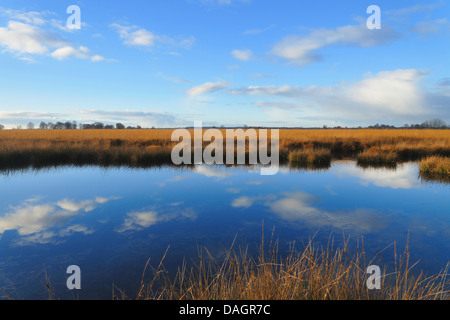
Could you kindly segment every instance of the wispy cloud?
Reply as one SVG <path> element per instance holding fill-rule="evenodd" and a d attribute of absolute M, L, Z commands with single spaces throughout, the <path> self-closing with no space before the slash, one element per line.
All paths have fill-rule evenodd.
<path fill-rule="evenodd" d="M 204 164 L 200 165 L 196 165 L 194 169 L 195 172 L 197 173 L 208 177 L 225 178 L 229 177 L 232 173 L 228 170 L 217 166 L 213 166 Z"/>
<path fill-rule="evenodd" d="M 281 58 L 291 65 L 303 66 L 323 59 L 318 50 L 327 46 L 336 45 L 366 47 L 372 47 L 387 44 L 401 37 L 400 34 L 387 24 L 384 24 L 382 29 L 376 30 L 370 30 L 363 24 L 358 25 L 351 25 L 335 28 L 337 29 L 319 29 L 312 31 L 309 35 L 303 36 L 293 35 L 285 37 L 272 48 L 271 53 L 277 57 Z"/>
<path fill-rule="evenodd" d="M 428 20 L 424 21 L 420 21 L 417 23 L 412 27 L 412 31 L 421 35 L 427 35 L 437 33 L 444 29 L 449 27 L 449 21 L 445 18 L 440 18 L 442 19 Z"/>
<path fill-rule="evenodd" d="M 443 4 L 443 1 L 439 1 L 437 2 L 426 4 L 418 4 L 408 7 L 396 9 L 388 10 L 384 10 L 383 14 L 394 16 L 403 16 L 418 13 L 428 12 L 435 9 Z"/>
<path fill-rule="evenodd" d="M 243 33 L 243 35 L 255 35 L 260 34 L 274 28 L 275 26 L 276 25 L 271 25 L 271 26 L 264 28 L 258 28 L 245 30 Z"/>
<path fill-rule="evenodd" d="M 240 50 L 236 49 L 231 51 L 231 55 L 236 59 L 242 61 L 247 61 L 252 60 L 255 58 L 252 51 L 248 49 Z"/>
<path fill-rule="evenodd" d="M 68 121 L 68 120 L 83 123 L 101 122 L 114 124 L 118 122 L 128 125 L 134 126 L 138 124 L 145 127 L 150 127 L 154 126 L 161 127 L 169 127 L 186 126 L 193 123 L 185 119 L 193 115 L 183 114 L 179 115 L 166 112 L 158 111 L 119 110 L 78 109 L 66 113 L 52 112 L 20 111 L 0 111 L 0 119 L 2 124 L 16 125 L 19 123 L 25 124 L 31 121 L 38 123 L 41 121 L 47 122 Z"/>
<path fill-rule="evenodd" d="M 275 109 L 288 110 L 292 110 L 304 107 L 295 103 L 279 101 L 255 101 L 253 104 L 263 109 Z"/>
<path fill-rule="evenodd" d="M 88 121 L 100 121 L 113 123 L 122 122 L 125 124 L 131 124 L 135 125 L 137 123 L 147 127 L 155 126 L 160 127 L 186 126 L 187 124 L 191 123 L 184 119 L 187 116 L 177 115 L 165 112 L 149 111 L 125 110 L 88 110 L 84 109 L 82 110 L 78 110 L 75 115 L 77 119 Z"/>
<path fill-rule="evenodd" d="M 146 47 L 148 48 L 156 46 L 157 44 L 164 45 L 171 47 L 176 47 L 186 49 L 190 49 L 194 45 L 196 41 L 195 37 L 191 36 L 179 39 L 165 35 L 157 34 L 154 32 L 138 26 L 134 25 L 127 25 L 118 23 L 114 23 L 109 26 L 113 29 L 116 30 L 125 45 L 139 47 Z"/>
<path fill-rule="evenodd" d="M 127 213 L 127 216 L 122 224 L 115 229 L 116 232 L 120 233 L 128 231 L 138 231 L 143 229 L 148 228 L 159 223 L 166 222 L 174 219 L 185 218 L 192 220 L 196 220 L 197 216 L 196 212 L 190 208 L 184 208 L 173 211 L 162 213 L 157 210 L 151 210 L 132 212 Z"/>
<path fill-rule="evenodd" d="M 165 80 L 170 81 L 174 83 L 192 84 L 192 81 L 185 79 L 177 77 L 172 77 L 166 76 L 161 72 L 160 72 L 155 75 Z"/>
<path fill-rule="evenodd" d="M 203 95 L 201 94 L 212 93 L 221 90 L 225 89 L 231 86 L 230 84 L 224 81 L 220 81 L 218 82 L 207 82 L 205 83 L 191 88 L 186 91 L 186 94 L 192 96 Z"/>
<path fill-rule="evenodd" d="M 23 22 L 28 24 L 39 25 L 43 25 L 48 23 L 48 17 L 56 15 L 55 13 L 50 11 L 24 11 L 0 7 L 0 15 L 14 20 Z"/>
<path fill-rule="evenodd" d="M 114 23 L 110 26 L 117 31 L 120 37 L 120 38 L 124 40 L 124 44 L 132 46 L 153 46 L 156 42 L 158 38 L 154 33 L 143 28 L 139 28 L 138 26 L 127 26 L 116 23 Z"/>

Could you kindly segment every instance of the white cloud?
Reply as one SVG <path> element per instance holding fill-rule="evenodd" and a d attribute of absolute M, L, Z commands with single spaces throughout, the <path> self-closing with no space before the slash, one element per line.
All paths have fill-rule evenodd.
<path fill-rule="evenodd" d="M 357 120 L 390 121 L 394 120 L 411 121 L 425 117 L 439 117 L 446 120 L 450 101 L 442 92 L 432 92 L 426 89 L 422 82 L 427 72 L 414 69 L 399 69 L 391 71 L 383 71 L 373 75 L 369 74 L 362 80 L 350 82 L 342 82 L 334 86 L 313 86 L 305 87 L 285 85 L 281 86 L 253 86 L 237 88 L 229 91 L 230 94 L 239 95 L 272 96 L 279 96 L 290 99 L 282 102 L 258 101 L 254 103 L 266 111 L 271 109 L 288 110 L 302 109 L 306 112 L 316 111 L 322 115 L 326 114 L 331 119 L 336 118 Z"/>
<path fill-rule="evenodd" d="M 87 234 L 91 231 L 79 225 L 64 228 L 58 232 L 54 230 L 49 230 L 55 227 L 63 225 L 68 222 L 73 218 L 80 215 L 82 211 L 87 212 L 92 211 L 100 205 L 112 200 L 119 199 L 116 197 L 104 198 L 98 197 L 92 200 L 75 201 L 64 199 L 56 202 L 41 204 L 36 203 L 39 199 L 32 199 L 26 200 L 20 205 L 16 207 L 12 207 L 11 211 L 0 217 L 0 235 L 8 230 L 16 230 L 20 236 L 27 236 L 26 242 L 32 242 L 34 240 L 40 243 L 50 241 L 50 238 L 57 235 L 66 236 L 75 232 L 82 232 Z"/>
<path fill-rule="evenodd" d="M 59 235 L 63 237 L 69 236 L 75 233 L 82 233 L 86 235 L 91 234 L 94 232 L 93 230 L 88 228 L 85 226 L 78 224 L 74 225 L 72 225 L 67 227 L 59 232 Z"/>
<path fill-rule="evenodd" d="M 208 177 L 225 178 L 229 177 L 232 173 L 230 171 L 219 166 L 213 166 L 205 164 L 201 164 L 203 165 L 196 165 L 194 168 L 194 172 Z"/>
<path fill-rule="evenodd" d="M 238 60 L 244 61 L 248 61 L 254 59 L 254 56 L 252 51 L 248 49 L 243 50 L 239 50 L 235 49 L 237 50 L 232 50 L 231 53 L 234 58 Z"/>
<path fill-rule="evenodd" d="M 327 46 L 334 45 L 350 45 L 362 47 L 371 47 L 386 44 L 401 37 L 396 31 L 386 24 L 380 30 L 369 30 L 364 24 L 359 25 L 352 25 L 340 27 L 333 29 L 319 29 L 312 31 L 308 36 L 300 36 L 294 35 L 285 37 L 272 48 L 271 53 L 280 58 L 284 59 L 289 63 L 299 66 L 303 66 L 321 60 L 322 56 L 316 51 Z"/>
<path fill-rule="evenodd" d="M 196 40 L 195 37 L 191 36 L 186 38 L 177 39 L 164 35 L 158 35 L 153 32 L 135 25 L 129 26 L 116 23 L 109 25 L 118 32 L 120 38 L 124 40 L 125 45 L 141 47 L 152 47 L 158 44 L 164 44 L 173 47 L 177 47 L 185 49 L 190 49 L 194 44 Z M 173 52 L 168 53 L 171 54 L 177 54 L 179 53 Z"/>
<path fill-rule="evenodd" d="M 0 27 L 0 47 L 4 48 L 3 52 L 8 52 L 13 54 L 18 58 L 25 61 L 34 61 L 32 56 L 39 55 L 47 55 L 60 60 L 65 58 L 72 57 L 84 59 L 89 59 L 94 62 L 106 60 L 102 56 L 91 53 L 88 48 L 81 46 L 75 47 L 68 41 L 62 38 L 50 28 L 43 29 L 48 21 L 42 18 L 49 13 L 29 12 L 24 12 L 12 10 L 5 10 L 0 8 L 0 12 L 12 19 L 8 22 L 6 27 Z M 52 19 L 49 26 L 60 30 L 64 29 L 59 21 Z"/>
<path fill-rule="evenodd" d="M 407 163 L 397 166 L 394 171 L 386 168 L 380 168 L 372 169 L 374 168 L 361 169 L 353 165 L 337 165 L 335 169 L 338 175 L 338 176 L 353 177 L 357 177 L 362 185 L 367 185 L 372 184 L 379 187 L 386 187 L 394 189 L 408 189 L 419 188 L 421 184 L 417 178 L 418 170 L 417 164 L 413 163 Z"/>
<path fill-rule="evenodd" d="M 7 27 L 0 27 L 0 45 L 4 46 L 8 52 L 15 53 L 19 55 L 28 54 L 36 54 L 41 55 L 48 52 L 49 48 L 61 46 L 66 44 L 66 42 L 52 34 L 42 30 L 35 26 L 16 21 L 9 21 Z"/>
<path fill-rule="evenodd" d="M 128 217 L 120 227 L 115 230 L 118 232 L 124 232 L 130 230 L 138 230 L 142 228 L 147 228 L 161 221 L 161 218 L 159 217 L 157 212 L 153 211 L 147 211 L 145 212 L 136 212 L 127 214 Z"/>
<path fill-rule="evenodd" d="M 68 211 L 72 212 L 76 212 L 81 211 L 88 212 L 92 211 L 96 208 L 97 208 L 99 204 L 103 204 L 111 200 L 116 200 L 120 198 L 116 197 L 105 198 L 101 197 L 96 197 L 95 199 L 91 200 L 78 201 L 73 201 L 68 199 L 64 199 L 57 202 L 57 205 L 61 208 Z"/>
<path fill-rule="evenodd" d="M 78 47 L 80 48 L 75 48 L 71 46 L 66 46 L 56 50 L 51 53 L 51 56 L 56 59 L 61 60 L 72 57 L 83 59 L 89 59 L 94 62 L 105 61 L 104 57 L 97 55 L 92 54 L 88 48 L 83 46 Z"/>
<path fill-rule="evenodd" d="M 256 197 L 251 197 L 244 196 L 237 198 L 232 201 L 231 206 L 237 208 L 247 208 L 251 207 L 258 198 Z"/>
<path fill-rule="evenodd" d="M 116 228 L 115 231 L 120 233 L 132 230 L 138 231 L 143 229 L 148 228 L 161 222 L 166 222 L 174 219 L 181 218 L 185 218 L 195 220 L 197 215 L 192 209 L 186 208 L 188 209 L 178 209 L 174 212 L 170 213 L 162 214 L 154 210 L 143 211 L 135 212 L 131 212 L 127 213 L 127 217 L 124 221 L 123 224 Z"/>
<path fill-rule="evenodd" d="M 186 91 L 186 94 L 191 96 L 195 96 L 207 93 L 210 93 L 218 91 L 229 87 L 231 85 L 226 82 L 222 81 L 218 81 L 220 82 L 208 82 L 191 88 Z"/>
<path fill-rule="evenodd" d="M 281 218 L 289 222 L 298 222 L 307 223 L 316 227 L 329 226 L 336 228 L 354 231 L 358 231 L 375 232 L 384 226 L 384 222 L 380 216 L 375 210 L 369 209 L 356 209 L 351 211 L 339 212 L 331 212 L 316 208 L 312 205 L 315 200 L 314 196 L 301 192 L 285 193 L 285 197 L 267 204 L 271 210 Z"/>
<path fill-rule="evenodd" d="M 387 112 L 391 114 L 405 115 L 414 114 L 426 114 L 426 104 L 420 82 L 423 78 L 424 72 L 412 68 L 407 70 L 400 70 L 380 72 L 376 75 L 342 88 L 344 91 L 344 99 L 366 106 L 370 109 L 376 112 Z"/>
<path fill-rule="evenodd" d="M 124 44 L 135 46 L 153 46 L 157 38 L 153 33 L 145 29 L 134 26 L 127 26 L 121 25 L 117 23 L 114 23 L 110 26 L 116 29 L 119 34 L 120 38 L 124 39 Z"/>
<path fill-rule="evenodd" d="M 299 191 L 295 192 L 284 193 L 277 197 L 273 196 L 241 197 L 233 200 L 232 205 L 234 207 L 248 208 L 254 205 L 256 201 L 260 201 L 279 217 L 284 220 L 290 223 L 300 222 L 302 225 L 306 223 L 316 227 L 331 226 L 336 228 L 361 231 L 362 230 L 370 232 L 378 230 L 385 224 L 379 214 L 375 210 L 369 209 L 356 209 L 344 212 L 340 211 L 332 212 L 317 208 L 313 204 L 318 200 L 314 196 L 304 192 Z"/>

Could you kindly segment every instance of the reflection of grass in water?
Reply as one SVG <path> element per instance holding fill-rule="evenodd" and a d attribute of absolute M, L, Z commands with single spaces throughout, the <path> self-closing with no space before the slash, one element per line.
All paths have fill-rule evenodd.
<path fill-rule="evenodd" d="M 370 163 L 361 163 L 357 162 L 356 165 L 359 169 L 360 168 L 364 170 L 369 169 L 383 169 L 392 171 L 396 171 L 397 167 L 397 163 L 385 164 L 380 163 L 376 164 Z"/>
<path fill-rule="evenodd" d="M 380 290 L 368 290 L 366 283 L 368 276 L 365 269 L 372 264 L 377 264 L 374 260 L 379 258 L 383 250 L 370 262 L 366 261 L 364 244 L 353 253 L 349 252 L 348 240 L 344 239 L 344 247 L 334 249 L 332 240 L 324 250 L 313 245 L 311 240 L 300 253 L 293 247 L 285 258 L 278 253 L 278 244 L 271 241 L 266 253 L 263 236 L 258 256 L 254 257 L 249 256 L 246 248 L 235 249 L 232 245 L 223 262 L 217 262 L 206 248 L 199 251 L 198 261 L 189 269 L 184 262 L 180 267 L 174 278 L 170 278 L 163 264 L 167 251 L 158 266 L 152 269 L 153 277 L 147 284 L 144 280 L 146 271 L 149 267 L 149 262 L 146 264 L 136 299 L 177 300 L 343 300 L 376 299 L 384 300 L 435 299 L 449 299 L 449 283 L 446 279 L 447 268 L 438 274 L 428 277 L 422 272 L 416 277 L 411 271 L 414 266 L 409 263 L 409 244 L 399 256 L 394 248 L 394 269 L 392 273 L 382 273 Z M 119 290 L 113 294 L 115 299 L 130 299 L 125 293 Z"/>
<path fill-rule="evenodd" d="M 434 181 L 445 182 L 450 183 L 450 157 L 431 156 L 424 159 L 419 162 L 419 170 L 420 176 L 423 180 L 428 181 Z"/>

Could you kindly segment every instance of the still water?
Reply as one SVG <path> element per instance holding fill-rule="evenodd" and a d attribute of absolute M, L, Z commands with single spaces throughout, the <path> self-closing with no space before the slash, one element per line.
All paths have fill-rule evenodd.
<path fill-rule="evenodd" d="M 401 164 L 395 169 L 361 169 L 353 161 L 336 161 L 328 170 L 314 171 L 299 170 L 282 167 L 276 176 L 261 176 L 257 167 L 233 167 L 200 165 L 193 168 L 164 167 L 148 169 L 73 167 L 11 173 L 0 175 L 0 287 L 8 289 L 16 297 L 24 299 L 46 299 L 45 272 L 49 277 L 56 292 L 56 298 L 71 299 L 74 293 L 66 288 L 66 267 L 77 264 L 81 269 L 81 289 L 76 293 L 80 299 L 111 299 L 113 284 L 132 297 L 136 295 L 146 261 L 150 258 L 151 264 L 156 266 L 169 246 L 165 264 L 168 271 L 175 270 L 184 260 L 188 263 L 195 261 L 199 248 L 205 247 L 220 259 L 236 237 L 236 246 L 248 246 L 250 253 L 256 253 L 263 231 L 267 240 L 273 233 L 283 253 L 294 241 L 299 249 L 313 237 L 316 244 L 326 246 L 332 236 L 336 245 L 346 236 L 351 246 L 356 246 L 363 238 L 367 257 L 371 258 L 387 246 L 395 242 L 398 250 L 403 251 L 409 234 L 411 261 L 420 263 L 415 267 L 431 274 L 442 270 L 450 259 L 450 185 L 420 181 L 416 163 Z M 382 269 L 393 257 L 393 245 L 383 252 L 384 260 L 378 263 Z"/>

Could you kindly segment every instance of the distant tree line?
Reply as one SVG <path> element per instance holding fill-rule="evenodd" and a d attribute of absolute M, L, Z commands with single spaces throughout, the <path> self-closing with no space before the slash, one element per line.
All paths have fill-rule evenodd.
<path fill-rule="evenodd" d="M 445 121 L 444 121 L 440 119 L 433 119 L 431 120 L 427 120 L 423 122 L 420 124 L 405 124 L 401 127 L 397 127 L 392 125 L 382 124 L 377 124 L 369 126 L 366 128 L 373 129 L 397 129 L 401 128 L 405 129 L 441 129 L 450 128 L 450 126 L 447 126 Z M 325 126 L 324 124 L 323 129 L 337 129 L 348 128 L 339 126 L 331 127 Z M 359 126 L 355 128 L 357 129 L 361 129 L 364 127 Z"/>
<path fill-rule="evenodd" d="M 116 123 L 115 125 L 98 122 L 82 124 L 83 123 L 78 124 L 76 121 L 56 122 L 57 123 L 41 121 L 39 125 L 38 129 L 45 130 L 51 130 L 55 129 L 59 130 L 68 129 L 135 129 L 144 129 L 140 126 L 126 126 L 121 123 Z M 392 125 L 382 124 L 377 124 L 366 127 L 372 129 L 395 129 L 399 128 L 414 129 L 439 129 L 450 128 L 446 123 L 446 122 L 440 119 L 433 119 L 431 120 L 427 120 L 419 124 L 405 124 L 401 127 L 397 127 Z M 322 129 L 337 129 L 348 128 L 339 126 L 331 127 L 324 125 Z M 26 127 L 28 129 L 35 129 L 36 127 L 33 122 L 29 122 Z M 250 127 L 244 124 L 244 128 L 264 128 L 262 127 Z M 18 125 L 15 129 L 22 129 L 22 125 Z M 4 125 L 0 125 L 0 130 L 5 129 Z M 364 128 L 359 126 L 356 129 Z M 219 127 L 224 129 L 224 126 Z M 156 127 L 152 127 L 153 130 Z"/>
<path fill-rule="evenodd" d="M 59 121 L 54 123 L 52 122 L 47 122 L 41 121 L 37 129 L 44 130 L 63 130 L 86 129 L 142 129 L 142 127 L 138 125 L 134 127 L 135 126 L 126 126 L 121 123 L 116 123 L 115 125 L 109 124 L 105 124 L 101 122 L 87 123 L 85 124 L 81 123 L 79 124 L 75 121 L 71 121 L 61 122 Z M 34 122 L 29 122 L 26 127 L 28 129 L 36 129 Z M 15 129 L 22 129 L 22 125 L 18 125 Z M 4 130 L 4 125 L 0 125 L 0 130 Z"/>
<path fill-rule="evenodd" d="M 407 123 L 403 125 L 403 128 L 420 129 L 425 128 L 430 129 L 440 129 L 447 128 L 446 122 L 440 119 L 433 119 L 431 120 L 427 120 L 423 122 L 420 124 L 407 124 Z M 369 126 L 369 128 L 381 129 L 392 128 L 396 128 L 395 126 L 391 126 L 383 124 L 377 124 L 373 126 Z"/>

